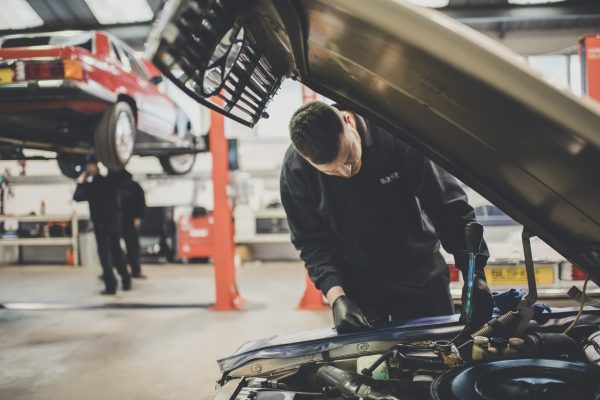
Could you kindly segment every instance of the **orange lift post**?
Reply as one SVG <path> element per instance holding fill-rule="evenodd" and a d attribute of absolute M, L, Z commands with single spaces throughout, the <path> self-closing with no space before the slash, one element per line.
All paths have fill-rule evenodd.
<path fill-rule="evenodd" d="M 224 130 L 224 116 L 211 110 L 211 125 L 209 135 L 209 144 L 212 157 L 212 176 L 214 204 L 213 209 L 213 216 L 215 220 L 213 228 L 214 252 L 213 257 L 215 273 L 216 301 L 212 309 L 219 311 L 225 311 L 240 310 L 244 304 L 237 287 L 235 265 L 235 250 L 233 220 L 232 210 L 229 198 L 227 194 L 227 186 L 229 182 L 228 145 Z M 215 102 L 221 100 L 214 97 Z"/>
<path fill-rule="evenodd" d="M 582 90 L 584 94 L 600 102 L 600 34 L 589 34 L 581 38 L 579 45 L 579 53 L 581 62 Z"/>
<path fill-rule="evenodd" d="M 323 296 L 310 279 L 307 272 L 305 276 L 306 285 L 305 290 L 297 308 L 299 310 L 326 310 L 330 308 L 323 300 Z M 313 91 L 305 86 L 302 87 L 303 104 L 317 100 L 317 94 Z"/>

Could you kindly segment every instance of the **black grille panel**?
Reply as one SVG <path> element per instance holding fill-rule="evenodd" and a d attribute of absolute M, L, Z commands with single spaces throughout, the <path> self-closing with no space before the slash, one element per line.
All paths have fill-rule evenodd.
<path fill-rule="evenodd" d="M 280 85 L 282 78 L 276 74 L 249 31 L 244 28 L 244 18 L 253 1 L 245 0 L 172 0 L 166 4 L 150 35 L 147 52 L 159 69 L 180 88 L 198 102 L 236 121 L 251 127 L 261 118 L 268 117 L 264 110 Z M 203 84 L 207 70 L 213 67 L 211 57 L 220 41 L 227 36 L 232 28 L 236 33 L 238 29 L 243 29 L 242 48 L 230 70 L 222 67 L 220 77 L 223 83 L 215 90 Z M 234 53 L 228 50 L 227 54 Z"/>

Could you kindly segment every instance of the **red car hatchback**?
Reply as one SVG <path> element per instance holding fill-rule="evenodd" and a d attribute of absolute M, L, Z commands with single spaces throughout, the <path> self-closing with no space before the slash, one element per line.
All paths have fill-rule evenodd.
<path fill-rule="evenodd" d="M 137 57 L 131 48 L 108 33 L 96 31 L 66 31 L 61 32 L 6 36 L 0 39 L 0 141 L 13 149 L 29 148 L 56 151 L 59 166 L 64 174 L 71 177 L 78 175 L 87 155 L 95 153 L 99 161 L 112 170 L 122 169 L 133 154 L 158 157 L 165 171 L 170 174 L 183 174 L 192 169 L 196 153 L 207 149 L 206 138 L 193 135 L 189 118 L 173 100 L 161 92 L 157 86 L 162 80 L 161 75 L 151 63 Z"/>

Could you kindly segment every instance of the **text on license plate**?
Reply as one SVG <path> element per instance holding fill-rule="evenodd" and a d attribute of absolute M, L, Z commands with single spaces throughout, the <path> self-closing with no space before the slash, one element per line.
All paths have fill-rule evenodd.
<path fill-rule="evenodd" d="M 13 80 L 13 72 L 11 68 L 0 68 L 0 84 L 5 83 L 11 83 Z"/>
<path fill-rule="evenodd" d="M 525 268 L 523 265 L 515 265 L 513 266 L 487 266 L 485 269 L 487 283 L 490 285 L 527 285 L 527 278 Z M 552 285 L 555 281 L 555 270 L 553 266 L 536 266 L 535 269 L 536 283 L 539 285 Z"/>

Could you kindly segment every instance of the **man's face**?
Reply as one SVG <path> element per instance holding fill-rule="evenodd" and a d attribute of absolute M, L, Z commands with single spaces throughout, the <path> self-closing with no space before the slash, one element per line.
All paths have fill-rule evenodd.
<path fill-rule="evenodd" d="M 362 153 L 361 138 L 356 127 L 356 122 L 351 114 L 341 110 L 340 115 L 344 126 L 342 134 L 340 136 L 340 146 L 337 158 L 332 162 L 325 164 L 316 164 L 308 160 L 316 169 L 328 175 L 341 177 L 350 178 L 358 174 L 362 165 Z"/>

